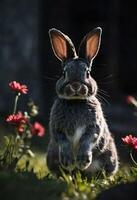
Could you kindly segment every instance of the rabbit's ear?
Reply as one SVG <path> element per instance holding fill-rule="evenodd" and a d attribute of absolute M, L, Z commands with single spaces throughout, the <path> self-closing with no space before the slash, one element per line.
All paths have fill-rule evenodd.
<path fill-rule="evenodd" d="M 92 63 L 92 61 L 96 56 L 98 52 L 100 45 L 101 37 L 102 29 L 99 27 L 98 27 L 94 29 L 85 36 L 81 42 L 79 49 L 79 54 L 78 52 L 79 57 L 85 58 L 88 59 L 89 62 Z"/>
<path fill-rule="evenodd" d="M 64 34 L 60 31 L 54 28 L 53 28 L 49 30 L 49 34 L 52 47 L 53 51 L 55 55 L 59 60 L 64 61 L 64 60 L 69 58 L 73 58 L 77 57 L 76 53 L 75 48 L 71 40 L 68 36 Z"/>

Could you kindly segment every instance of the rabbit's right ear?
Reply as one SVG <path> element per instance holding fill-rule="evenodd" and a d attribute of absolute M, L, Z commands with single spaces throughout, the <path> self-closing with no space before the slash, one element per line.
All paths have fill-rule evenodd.
<path fill-rule="evenodd" d="M 52 47 L 54 53 L 57 58 L 62 61 L 67 60 L 65 59 L 73 58 L 77 57 L 77 56 L 74 45 L 73 44 L 71 40 L 68 36 L 64 34 L 60 31 L 54 28 L 53 28 L 49 30 L 49 34 Z"/>
<path fill-rule="evenodd" d="M 78 53 L 79 57 L 84 58 L 86 58 L 89 62 L 91 66 L 92 62 L 92 61 L 96 56 L 98 52 L 100 45 L 101 37 L 102 29 L 99 27 L 98 27 L 94 29 L 85 36 L 82 41 L 80 45 Z"/>

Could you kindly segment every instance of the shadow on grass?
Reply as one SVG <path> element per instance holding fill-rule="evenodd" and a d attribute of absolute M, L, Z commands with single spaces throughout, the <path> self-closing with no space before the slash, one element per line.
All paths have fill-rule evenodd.
<path fill-rule="evenodd" d="M 135 183 L 130 183 L 117 185 L 114 187 L 107 190 L 103 192 L 98 196 L 96 200 L 111 200 L 109 199 L 114 200 L 136 200 L 137 198 L 137 182 L 133 182 Z"/>
<path fill-rule="evenodd" d="M 1 189 L 0 195 L 0 199 L 3 200 L 8 200 L 10 199 L 17 200 L 60 200 L 61 198 L 61 193 L 66 191 L 66 184 L 58 180 L 51 179 L 48 177 L 45 178 L 41 180 L 38 180 L 34 175 L 29 173 L 29 174 L 24 173 L 20 174 L 4 172 L 3 171 L 0 175 L 0 191 Z"/>

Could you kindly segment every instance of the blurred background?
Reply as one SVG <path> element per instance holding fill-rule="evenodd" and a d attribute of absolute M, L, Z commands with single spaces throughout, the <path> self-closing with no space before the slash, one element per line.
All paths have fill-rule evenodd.
<path fill-rule="evenodd" d="M 56 81 L 61 74 L 61 68 L 60 63 L 54 56 L 51 48 L 48 34 L 48 30 L 53 27 L 59 29 L 71 38 L 77 49 L 84 35 L 99 25 L 103 30 L 101 47 L 97 57 L 95 58 L 92 69 L 92 75 L 98 83 L 100 89 L 104 90 L 101 98 L 104 112 L 110 128 L 114 135 L 119 151 L 123 148 L 120 142 L 122 137 L 127 134 L 137 134 L 137 119 L 134 108 L 128 105 L 126 101 L 126 95 L 132 95 L 136 96 L 137 90 L 137 29 L 136 24 L 137 20 L 136 1 L 114 0 L 95 1 L 87 0 L 82 1 L 66 0 L 55 1 L 51 0 L 1 0 L 0 3 L 0 102 L 1 126 L 4 125 L 4 117 L 11 112 L 14 97 L 12 95 L 8 87 L 9 82 L 15 80 L 27 85 L 29 89 L 29 95 L 24 95 L 20 101 L 20 109 L 25 109 L 26 102 L 31 97 L 40 110 L 39 120 L 43 123 L 48 130 L 48 125 L 50 109 L 56 95 L 55 90 L 55 85 Z M 48 131 L 41 148 L 45 149 L 48 135 Z"/>

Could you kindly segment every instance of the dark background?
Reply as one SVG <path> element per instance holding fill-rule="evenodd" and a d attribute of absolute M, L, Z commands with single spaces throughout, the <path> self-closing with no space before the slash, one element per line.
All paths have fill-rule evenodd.
<path fill-rule="evenodd" d="M 134 115 L 134 109 L 126 104 L 125 95 L 136 95 L 137 91 L 137 18 L 137 6 L 135 1 L 115 0 L 94 1 L 88 0 L 81 1 L 67 0 L 54 1 L 52 0 L 1 0 L 0 3 L 0 110 L 2 123 L 4 123 L 4 118 L 5 114 L 10 113 L 14 98 L 8 88 L 8 83 L 13 80 L 19 81 L 27 85 L 29 89 L 29 96 L 24 95 L 20 101 L 20 109 L 25 109 L 25 104 L 30 96 L 39 107 L 40 111 L 39 119 L 48 128 L 48 123 L 50 108 L 54 100 L 55 95 L 55 84 L 57 79 L 61 74 L 60 62 L 54 56 L 51 48 L 48 34 L 48 30 L 54 27 L 60 30 L 69 36 L 72 40 L 77 48 L 84 35 L 94 28 L 98 26 L 102 27 L 103 31 L 101 47 L 98 55 L 93 62 L 92 75 L 96 80 L 100 88 L 104 90 L 108 93 L 109 97 L 102 94 L 102 102 L 104 111 L 111 130 L 118 141 L 124 134 L 132 133 L 137 134 L 137 127 L 136 118 Z"/>

